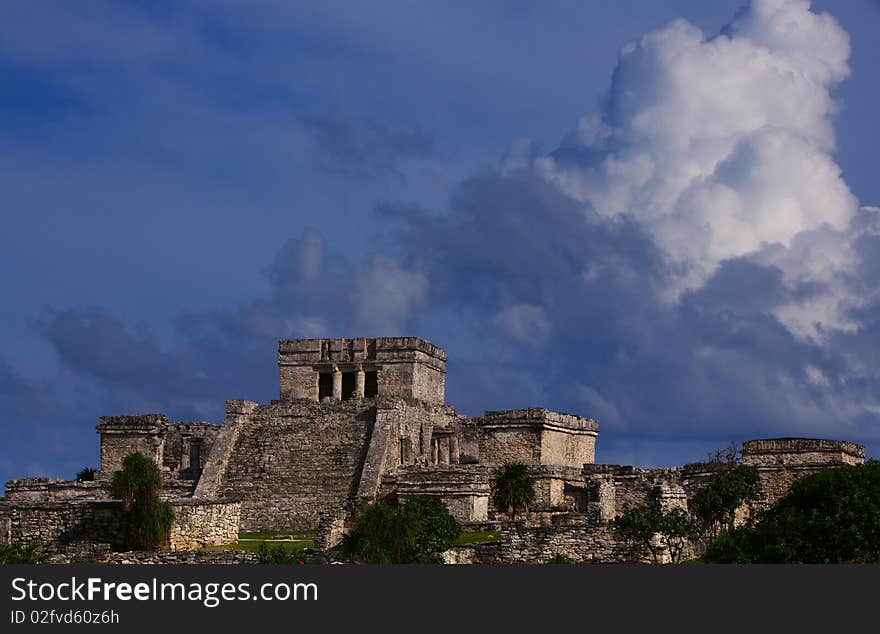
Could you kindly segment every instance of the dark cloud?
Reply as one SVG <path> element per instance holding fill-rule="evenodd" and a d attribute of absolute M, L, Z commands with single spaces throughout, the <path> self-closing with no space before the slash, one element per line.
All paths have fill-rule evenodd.
<path fill-rule="evenodd" d="M 93 464 L 95 452 L 93 428 L 77 410 L 59 399 L 59 387 L 48 380 L 31 380 L 15 370 L 4 360 L 0 358 L 0 399 L 4 404 L 3 414 L 0 418 L 0 433 L 4 439 L 3 449 L 0 453 L 0 485 L 8 479 L 29 475 L 33 476 L 66 473 L 70 478 L 82 466 Z"/>
<path fill-rule="evenodd" d="M 666 295 L 669 279 L 679 273 L 638 223 L 628 218 L 604 219 L 531 171 L 485 172 L 462 182 L 444 213 L 402 205 L 383 205 L 376 210 L 386 239 L 377 243 L 377 253 L 353 260 L 335 255 L 320 233 L 310 228 L 284 244 L 264 269 L 270 291 L 265 297 L 237 306 L 179 312 L 174 340 L 162 346 L 146 327 L 129 325 L 101 309 L 50 311 L 37 325 L 74 377 L 86 378 L 97 396 L 86 409 L 95 414 L 153 409 L 181 418 L 220 419 L 226 398 L 276 398 L 275 345 L 281 337 L 413 334 L 431 339 L 449 350 L 448 401 L 471 415 L 487 409 L 540 406 L 598 417 L 603 425 L 600 460 L 667 464 L 702 458 L 706 452 L 733 439 L 781 435 L 844 437 L 870 444 L 878 441 L 875 401 L 880 330 L 880 302 L 862 308 L 857 320 L 869 325 L 855 333 L 837 333 L 831 345 L 796 338 L 773 314 L 777 306 L 788 299 L 779 268 L 744 259 L 726 260 L 702 287 L 675 299 Z M 6 372 L 8 391 L 23 394 L 20 411 L 38 411 L 42 391 L 35 385 L 23 391 Z M 873 271 L 873 239 L 866 231 L 859 241 L 865 275 Z M 876 281 L 862 277 L 865 288 L 876 288 Z M 72 405 L 53 403 L 62 412 Z"/>
<path fill-rule="evenodd" d="M 434 154 L 433 138 L 420 131 L 393 127 L 379 121 L 358 119 L 339 115 L 318 115 L 302 117 L 302 124 L 317 152 L 318 162 L 324 170 L 345 177 L 368 177 L 385 174 L 390 174 L 402 179 L 401 164 L 405 161 L 430 157 Z"/>
<path fill-rule="evenodd" d="M 450 400 L 474 412 L 481 407 L 536 405 L 523 399 L 541 397 L 540 405 L 601 417 L 606 426 L 601 445 L 610 457 L 628 455 L 630 446 L 640 445 L 645 455 L 665 455 L 663 462 L 701 458 L 674 449 L 673 439 L 710 448 L 732 439 L 778 435 L 811 435 L 854 438 L 870 444 L 878 439 L 877 422 L 863 388 L 853 385 L 853 362 L 842 349 L 796 338 L 773 314 L 774 309 L 789 299 L 780 269 L 744 259 L 726 260 L 701 288 L 676 301 L 664 293 L 675 270 L 669 266 L 654 243 L 634 221 L 603 219 L 527 171 L 509 175 L 485 174 L 467 181 L 458 191 L 448 212 L 440 214 L 409 207 L 382 207 L 378 213 L 395 224 L 394 242 L 401 258 L 431 281 L 430 309 L 462 311 L 456 329 L 468 328 L 473 334 L 453 333 L 447 343 L 450 359 L 477 357 L 475 361 L 450 371 Z M 499 327 L 499 315 L 507 318 L 511 307 L 528 318 L 516 329 Z M 664 450 L 651 451 L 652 441 Z"/>

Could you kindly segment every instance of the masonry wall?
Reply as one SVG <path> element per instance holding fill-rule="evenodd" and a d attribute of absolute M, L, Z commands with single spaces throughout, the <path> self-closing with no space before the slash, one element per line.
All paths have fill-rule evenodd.
<path fill-rule="evenodd" d="M 101 471 L 108 473 L 121 469 L 123 459 L 128 455 L 135 452 L 141 453 L 159 464 L 163 463 L 163 440 L 160 436 L 133 434 L 116 434 L 112 435 L 102 435 L 100 447 L 101 457 Z"/>
<path fill-rule="evenodd" d="M 221 426 L 215 424 L 202 422 L 176 422 L 168 425 L 165 434 L 163 452 L 163 467 L 173 472 L 177 472 L 190 467 L 188 455 L 184 455 L 189 449 L 188 439 L 192 438 L 201 440 L 201 451 L 200 458 L 202 466 L 206 463 L 209 457 L 211 449 Z"/>
<path fill-rule="evenodd" d="M 763 496 L 760 506 L 772 505 L 786 494 L 795 480 L 829 467 L 846 464 L 850 465 L 865 463 L 865 450 L 863 446 L 845 441 L 822 439 L 779 438 L 747 441 L 743 444 L 742 455 L 742 463 L 758 468 Z"/>
<path fill-rule="evenodd" d="M 524 410 L 512 410 L 486 413 L 475 421 L 479 439 L 479 461 L 488 464 L 502 464 L 506 462 L 521 462 L 526 464 L 556 465 L 578 468 L 595 461 L 595 443 L 599 425 L 594 420 L 550 411 L 543 408 L 531 408 Z"/>
<path fill-rule="evenodd" d="M 100 424 L 96 427 L 100 435 L 101 471 L 107 473 L 121 469 L 123 459 L 128 455 L 135 452 L 141 453 L 161 466 L 164 461 L 164 442 L 166 429 L 170 421 L 163 414 L 144 414 L 139 415 L 104 416 L 100 418 Z"/>
<path fill-rule="evenodd" d="M 109 497 L 108 487 L 109 481 L 105 480 L 99 480 L 82 482 L 48 478 L 25 478 L 6 482 L 6 500 L 16 502 L 50 502 L 72 500 L 86 500 L 105 499 Z"/>
<path fill-rule="evenodd" d="M 241 504 L 236 502 L 213 500 L 213 501 L 182 499 L 173 502 L 175 521 L 169 536 L 169 549 L 175 551 L 183 551 L 217 545 L 237 543 L 240 527 L 240 518 Z"/>
<path fill-rule="evenodd" d="M 413 367 L 413 385 L 412 396 L 414 398 L 433 403 L 443 403 L 445 400 L 445 368 L 442 370 L 435 360 L 428 358 L 427 355 L 418 355 L 424 357 L 423 361 Z"/>
<path fill-rule="evenodd" d="M 447 507 L 453 517 L 461 523 L 485 523 L 489 517 L 489 500 L 490 490 L 488 469 L 481 465 L 439 465 L 431 468 L 417 467 L 401 468 L 392 476 L 388 476 L 384 484 L 387 493 L 393 490 L 402 500 L 414 496 L 425 495 L 438 497 Z"/>
<path fill-rule="evenodd" d="M 541 430 L 537 428 L 523 427 L 511 427 L 482 430 L 479 447 L 479 459 L 481 463 L 494 465 L 498 465 L 508 462 L 520 462 L 526 464 L 540 464 L 541 444 Z"/>
<path fill-rule="evenodd" d="M 38 542 L 52 552 L 60 552 L 69 544 L 80 542 L 109 544 L 113 549 L 124 549 L 127 543 L 129 529 L 121 503 L 116 500 L 77 501 L 29 503 L 3 502 L 0 506 L 0 538 L 5 542 L 13 541 L 21 543 Z M 237 503 L 226 501 L 197 501 L 186 499 L 171 501 L 175 516 L 168 542 L 161 548 L 173 550 L 184 550 L 198 547 L 234 543 L 237 539 L 240 507 Z"/>
<path fill-rule="evenodd" d="M 520 521 L 502 524 L 500 551 L 500 559 L 502 563 L 543 563 L 557 555 L 565 556 L 577 562 L 594 563 L 605 563 L 635 561 L 640 561 L 641 557 L 633 555 L 627 547 L 616 539 L 613 532 L 609 526 L 584 522 L 576 518 L 571 523 L 561 520 L 556 524 L 549 526 L 528 526 Z"/>
<path fill-rule="evenodd" d="M 391 440 L 384 467 L 385 472 L 391 472 L 399 466 L 449 464 L 458 464 L 460 455 L 458 434 L 459 426 L 466 418 L 456 413 L 452 406 L 418 401 L 409 401 L 402 399 L 381 399 L 378 405 L 378 416 L 393 419 L 394 436 Z"/>
<path fill-rule="evenodd" d="M 221 473 L 217 476 L 216 495 L 241 501 L 241 530 L 312 529 L 316 527 L 322 514 L 345 504 L 356 492 L 375 419 L 375 407 L 367 401 L 347 401 L 321 404 L 300 400 L 296 401 L 276 401 L 269 405 L 253 406 L 251 413 L 236 414 L 235 430 Z"/>
<path fill-rule="evenodd" d="M 389 337 L 372 339 L 319 339 L 283 340 L 279 342 L 279 359 L 280 393 L 282 399 L 302 399 L 317 400 L 319 395 L 317 372 L 329 372 L 338 367 L 341 372 L 353 372 L 361 369 L 367 372 L 378 371 L 378 392 L 380 396 L 412 398 L 435 403 L 443 403 L 445 394 L 445 352 L 440 348 L 417 337 Z"/>
<path fill-rule="evenodd" d="M 595 447 L 596 437 L 563 431 L 556 429 L 544 429 L 541 438 L 541 463 L 548 465 L 562 465 L 579 468 L 588 463 L 593 463 L 595 459 Z"/>
<path fill-rule="evenodd" d="M 108 543 L 117 548 L 124 546 L 125 540 L 125 527 L 122 520 L 121 505 L 118 501 L 88 502 L 26 503 L 0 506 L 0 515 L 7 521 L 8 529 L 6 539 L 21 543 L 38 542 L 51 551 L 56 550 L 66 543 L 85 540 Z"/>

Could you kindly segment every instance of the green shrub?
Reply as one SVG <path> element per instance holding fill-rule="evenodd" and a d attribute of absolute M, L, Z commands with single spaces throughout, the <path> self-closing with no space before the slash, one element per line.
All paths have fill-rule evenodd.
<path fill-rule="evenodd" d="M 535 480 L 530 475 L 526 465 L 518 462 L 508 462 L 494 469 L 491 474 L 491 497 L 494 507 L 500 512 L 510 514 L 513 518 L 518 511 L 525 511 L 535 498 Z"/>
<path fill-rule="evenodd" d="M 35 542 L 24 544 L 14 542 L 9 544 L 0 544 L 0 564 L 35 564 L 44 563 L 48 561 L 50 557 L 44 550 L 42 546 Z"/>
<path fill-rule="evenodd" d="M 293 550 L 286 547 L 282 544 L 271 546 L 265 542 L 261 542 L 257 550 L 258 563 L 263 564 L 304 564 L 313 562 L 313 558 L 304 548 Z"/>
<path fill-rule="evenodd" d="M 556 553 L 552 557 L 545 562 L 547 564 L 572 564 L 576 563 L 575 560 L 563 554 Z"/>
<path fill-rule="evenodd" d="M 736 511 L 743 503 L 753 500 L 759 491 L 760 483 L 758 471 L 755 467 L 738 464 L 732 467 L 713 474 L 702 488 L 698 490 L 688 504 L 689 510 L 700 524 L 704 538 L 711 540 L 726 532 L 733 531 Z"/>
<path fill-rule="evenodd" d="M 795 481 L 787 495 L 748 524 L 721 536 L 711 543 L 703 557 L 704 561 L 712 563 L 880 563 L 880 461 L 870 461 L 864 465 L 848 465 L 827 469 Z"/>
<path fill-rule="evenodd" d="M 699 532 L 699 524 L 682 508 L 663 509 L 657 499 L 641 506 L 629 509 L 611 523 L 618 538 L 634 549 L 650 552 L 654 562 L 659 563 L 661 545 L 665 547 L 670 556 L 672 563 L 679 563 L 686 546 Z"/>
<path fill-rule="evenodd" d="M 382 499 L 363 505 L 357 512 L 351 529 L 342 542 L 341 549 L 362 563 L 440 563 L 439 554 L 453 545 L 460 532 L 460 527 L 440 499 L 430 496 L 414 496 L 401 504 L 394 499 Z"/>
<path fill-rule="evenodd" d="M 136 452 L 124 457 L 121 470 L 114 472 L 111 483 L 110 492 L 114 498 L 121 500 L 130 528 L 130 546 L 142 549 L 155 549 L 167 539 L 174 521 L 173 509 L 169 503 L 160 499 L 159 495 L 162 487 L 161 474 L 156 464 L 141 453 Z"/>
<path fill-rule="evenodd" d="M 76 479 L 78 482 L 93 481 L 95 480 L 96 470 L 92 468 L 86 467 L 79 471 L 76 475 Z"/>

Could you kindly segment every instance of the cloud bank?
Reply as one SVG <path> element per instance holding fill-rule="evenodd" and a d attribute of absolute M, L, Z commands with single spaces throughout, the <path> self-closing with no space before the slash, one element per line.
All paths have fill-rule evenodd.
<path fill-rule="evenodd" d="M 674 299 L 684 290 L 700 288 L 725 259 L 750 256 L 782 269 L 787 286 L 814 283 L 828 285 L 821 297 L 779 307 L 774 313 L 798 335 L 818 337 L 822 328 L 855 328 L 845 312 L 859 300 L 834 283 L 834 276 L 854 266 L 855 256 L 846 237 L 833 234 L 847 231 L 859 208 L 831 155 L 835 148 L 833 118 L 838 109 L 830 91 L 849 74 L 849 36 L 830 15 L 811 13 L 809 0 L 755 0 L 718 34 L 708 38 L 694 25 L 680 19 L 622 48 L 601 117 L 585 117 L 557 151 L 534 161 L 537 168 L 567 193 L 607 218 L 630 214 L 639 220 L 680 270 L 669 290 Z M 805 260 L 786 251 L 815 251 Z"/>
<path fill-rule="evenodd" d="M 517 140 L 495 168 L 477 172 L 458 185 L 443 210 L 392 200 L 375 207 L 376 237 L 367 253 L 340 255 L 332 237 L 306 228 L 266 260 L 264 296 L 232 306 L 179 312 L 172 338 L 162 341 L 146 327 L 127 323 L 105 308 L 48 310 L 36 327 L 56 352 L 66 379 L 85 388 L 94 414 L 162 409 L 176 418 L 220 420 L 224 398 L 272 399 L 277 393 L 274 345 L 282 337 L 419 335 L 449 350 L 447 401 L 466 412 L 539 405 L 600 418 L 599 461 L 669 465 L 695 459 L 733 439 L 792 435 L 845 438 L 865 443 L 876 456 L 880 442 L 880 211 L 856 201 L 835 163 L 834 88 L 848 76 L 849 37 L 832 17 L 812 12 L 806 0 L 754 0 L 713 37 L 680 19 L 623 47 L 600 113 L 585 115 L 554 150 L 539 154 L 530 140 Z M 418 157 L 432 150 L 421 136 L 377 123 L 349 125 L 332 118 L 314 118 L 309 125 L 321 169 L 362 176 L 396 170 L 397 156 Z M 28 394 L 21 416 L 44 387 L 0 370 L 0 389 Z M 53 400 L 41 420 L 83 404 Z"/>

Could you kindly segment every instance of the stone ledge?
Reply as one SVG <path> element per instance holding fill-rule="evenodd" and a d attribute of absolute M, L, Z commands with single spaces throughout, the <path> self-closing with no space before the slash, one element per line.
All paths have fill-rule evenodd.
<path fill-rule="evenodd" d="M 487 428 L 510 427 L 521 427 L 544 428 L 563 432 L 593 435 L 599 435 L 599 423 L 594 419 L 564 413 L 554 412 L 544 408 L 523 409 L 496 411 L 486 411 L 483 416 L 474 419 L 477 425 Z"/>
<path fill-rule="evenodd" d="M 776 453 L 801 453 L 816 452 L 843 453 L 858 458 L 865 459 L 865 447 L 848 441 L 825 439 L 791 438 L 776 438 L 774 439 L 763 439 L 744 441 L 742 448 L 742 456 Z"/>

